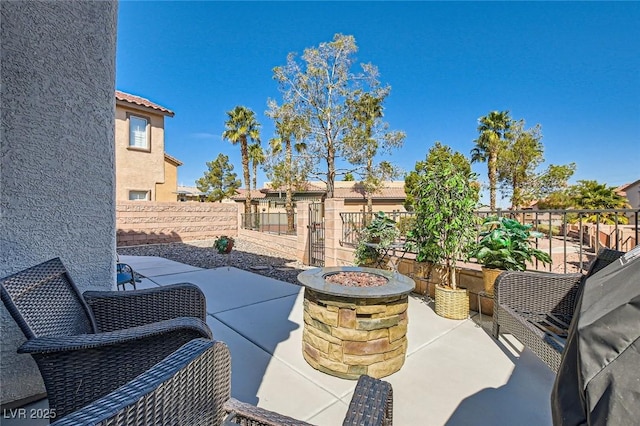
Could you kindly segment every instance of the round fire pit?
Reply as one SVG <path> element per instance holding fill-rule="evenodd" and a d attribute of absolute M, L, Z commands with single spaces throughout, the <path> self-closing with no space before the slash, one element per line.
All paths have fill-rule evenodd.
<path fill-rule="evenodd" d="M 413 280 L 396 272 L 370 268 L 352 267 L 328 267 L 308 270 L 298 274 L 298 280 L 305 286 L 304 303 L 303 354 L 306 361 L 317 370 L 346 379 L 358 379 L 363 373 L 379 379 L 399 370 L 404 363 L 407 348 L 408 294 L 416 287 Z"/>

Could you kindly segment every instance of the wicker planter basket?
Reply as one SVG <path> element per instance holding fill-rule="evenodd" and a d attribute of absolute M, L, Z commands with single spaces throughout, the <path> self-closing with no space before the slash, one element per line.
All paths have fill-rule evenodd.
<path fill-rule="evenodd" d="M 494 285 L 495 281 L 500 274 L 505 271 L 498 269 L 493 269 L 482 267 L 482 271 L 484 286 L 484 291 L 489 294 L 493 294 L 494 290 Z"/>
<path fill-rule="evenodd" d="M 460 320 L 469 318 L 469 304 L 468 289 L 458 289 L 454 290 L 437 285 L 435 288 L 435 308 L 436 314 L 446 318 Z"/>

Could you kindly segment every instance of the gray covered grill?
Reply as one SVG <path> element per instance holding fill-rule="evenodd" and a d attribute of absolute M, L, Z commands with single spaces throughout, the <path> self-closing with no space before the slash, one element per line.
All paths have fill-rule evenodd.
<path fill-rule="evenodd" d="M 554 425 L 637 425 L 640 420 L 640 245 L 633 250 L 587 279 L 584 285 L 569 332 L 568 339 L 551 396 L 552 413 Z"/>

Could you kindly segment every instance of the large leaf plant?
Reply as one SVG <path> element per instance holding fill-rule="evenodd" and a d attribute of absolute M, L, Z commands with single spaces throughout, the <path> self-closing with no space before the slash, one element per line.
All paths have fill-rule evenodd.
<path fill-rule="evenodd" d="M 528 264 L 535 258 L 545 264 L 551 263 L 551 259 L 548 253 L 532 247 L 532 238 L 543 237 L 542 233 L 531 230 L 532 225 L 525 225 L 513 219 L 503 217 L 489 216 L 483 222 L 479 240 L 470 253 L 470 257 L 474 258 L 483 266 L 490 269 L 525 271 Z"/>

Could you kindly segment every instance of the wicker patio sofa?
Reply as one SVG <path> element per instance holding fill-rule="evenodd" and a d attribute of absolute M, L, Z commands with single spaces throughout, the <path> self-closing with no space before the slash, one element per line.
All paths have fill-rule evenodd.
<path fill-rule="evenodd" d="M 532 351 L 554 371 L 558 371 L 566 337 L 583 280 L 597 272 L 622 256 L 624 252 L 602 248 L 586 275 L 510 271 L 501 273 L 495 283 L 494 295 L 493 336 L 497 339 L 501 332 L 511 334 Z"/>
<path fill-rule="evenodd" d="M 211 426 L 232 424 L 297 426 L 308 425 L 307 423 L 230 398 L 231 376 L 231 360 L 229 351 L 225 343 L 204 339 L 196 339 L 189 342 L 167 358 L 131 382 L 89 405 L 53 423 L 56 426 L 85 425 L 207 425 Z M 344 421 L 343 425 L 392 425 L 392 389 L 390 383 L 362 375 L 358 382 Z"/>
<path fill-rule="evenodd" d="M 205 297 L 197 286 L 190 284 L 180 284 L 153 289 L 122 292 L 114 291 L 100 292 L 92 291 L 81 294 L 58 257 L 0 280 L 0 298 L 28 340 L 17 349 L 19 353 L 30 354 L 36 361 L 44 382 L 52 412 L 58 417 L 63 417 L 106 395 L 137 377 L 190 341 L 197 338 L 213 338 L 206 322 Z"/>

